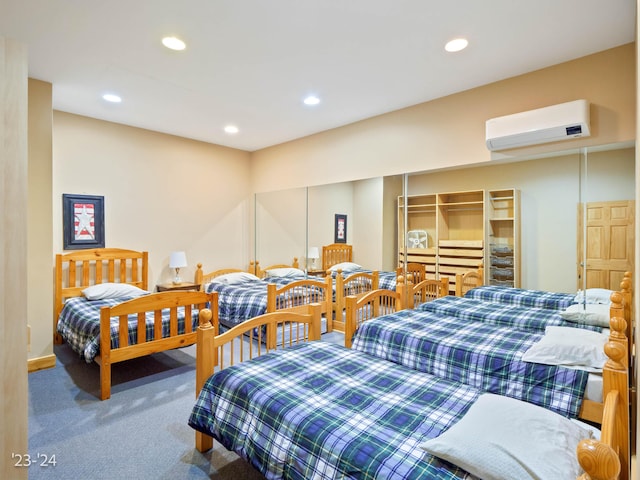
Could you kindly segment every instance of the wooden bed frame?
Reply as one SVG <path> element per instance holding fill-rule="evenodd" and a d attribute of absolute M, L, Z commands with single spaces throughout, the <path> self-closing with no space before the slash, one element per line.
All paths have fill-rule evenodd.
<path fill-rule="evenodd" d="M 409 281 L 415 285 L 422 281 L 427 279 L 426 269 L 426 265 L 422 263 L 413 262 L 409 262 L 406 266 L 406 276 Z M 404 266 L 399 266 L 396 270 L 396 275 L 399 279 L 399 277 L 405 277 Z"/>
<path fill-rule="evenodd" d="M 628 480 L 630 472 L 629 431 L 628 393 L 628 372 L 621 360 L 626 358 L 626 342 L 621 343 L 611 339 L 605 348 L 609 358 L 603 370 L 605 399 L 601 427 L 601 437 L 600 441 L 592 439 L 580 441 L 576 452 L 579 463 L 586 472 L 579 480 L 599 479 L 612 480 L 618 479 Z M 215 325 L 207 322 L 203 314 L 200 318 L 200 326 L 198 327 L 196 389 L 196 397 L 208 378 L 213 374 L 216 364 L 221 369 L 225 367 L 218 360 L 222 354 L 222 346 L 232 344 L 232 339 L 242 339 L 245 334 L 261 324 L 274 331 L 278 323 L 287 322 L 297 322 L 308 325 L 307 334 L 294 342 L 318 340 L 319 334 L 320 311 L 318 306 L 309 306 L 310 313 L 301 313 L 296 317 L 284 312 L 266 314 L 239 325 L 219 336 Z M 197 451 L 204 452 L 212 448 L 214 439 L 197 431 L 195 443 Z M 241 358 L 255 358 L 263 352 L 246 352 L 246 347 Z M 615 316 L 611 323 L 624 323 L 624 319 Z M 620 310 L 613 312 L 619 314 Z"/>
<path fill-rule="evenodd" d="M 181 309 L 186 318 L 190 318 L 194 310 L 209 310 L 208 318 L 217 317 L 217 294 L 207 294 L 203 292 L 172 291 L 160 293 L 153 293 L 129 300 L 112 307 L 103 307 L 100 312 L 100 353 L 94 360 L 100 367 L 100 399 L 105 400 L 111 397 L 111 365 L 123 361 L 190 345 L 196 343 L 196 332 L 192 327 L 191 322 L 185 322 L 185 332 L 178 333 L 178 310 Z M 56 267 L 54 337 L 56 343 L 62 343 L 62 338 L 55 330 L 58 317 L 67 298 L 81 296 L 83 289 L 89 286 L 109 282 L 128 283 L 147 290 L 147 252 L 108 248 L 109 249 L 93 249 L 56 255 Z M 128 330 L 128 323 L 132 314 L 137 316 L 138 343 L 129 345 Z M 118 318 L 120 330 L 118 348 L 111 348 L 111 322 L 113 318 Z M 146 312 L 154 312 L 154 340 L 146 341 Z M 162 338 L 162 310 L 169 311 L 170 317 L 169 336 Z"/>
<path fill-rule="evenodd" d="M 333 291 L 332 278 L 328 276 L 323 279 L 309 278 L 295 281 L 278 288 L 276 284 L 271 283 L 267 285 L 267 313 L 271 313 L 284 311 L 297 313 L 308 310 L 308 305 L 313 304 L 318 304 L 320 309 L 320 313 L 326 317 L 326 325 L 327 333 L 332 332 L 334 328 L 332 295 Z"/>
<path fill-rule="evenodd" d="M 415 284 L 405 282 L 403 277 L 399 275 L 395 290 L 399 292 L 403 308 L 411 309 L 423 303 L 449 295 L 449 281 L 448 277 L 443 277 L 439 280 L 433 279 L 425 279 Z"/>
<path fill-rule="evenodd" d="M 268 270 L 282 268 L 294 268 L 299 269 L 299 262 L 297 257 L 294 257 L 292 264 L 288 265 L 289 264 L 277 264 L 271 265 L 263 269 L 259 266 L 259 261 L 251 262 L 254 269 L 252 273 L 255 272 L 254 274 L 260 278 L 265 278 Z"/>
<path fill-rule="evenodd" d="M 345 276 L 341 270 L 337 270 L 335 278 L 335 287 L 332 310 L 334 318 L 333 325 L 336 330 L 340 331 L 344 331 L 345 327 L 345 323 L 343 316 L 346 306 L 345 300 L 347 296 L 353 296 L 360 297 L 366 293 L 373 290 L 377 290 L 379 286 L 379 273 L 376 271 L 370 272 L 358 272 Z M 327 278 L 332 278 L 328 273 Z"/>
<path fill-rule="evenodd" d="M 333 328 L 333 318 L 331 314 L 333 305 L 332 294 L 333 289 L 331 276 L 322 279 L 316 278 L 308 278 L 294 281 L 282 287 L 278 288 L 276 284 L 269 283 L 266 290 L 267 300 L 266 314 L 283 310 L 291 312 L 297 312 L 306 309 L 306 305 L 313 303 L 319 303 L 321 314 L 326 315 L 327 332 L 331 332 Z M 231 268 L 216 270 L 205 274 L 202 270 L 202 264 L 198 262 L 195 274 L 195 283 L 200 285 L 200 289 L 204 291 L 205 285 L 213 279 L 219 276 L 230 273 L 245 272 L 244 270 Z M 291 265 L 282 264 L 269 266 L 264 270 L 260 270 L 257 263 L 252 263 L 259 273 L 274 268 L 298 268 L 297 257 Z"/>
<path fill-rule="evenodd" d="M 55 281 L 53 327 L 54 344 L 60 344 L 63 340 L 57 332 L 57 321 L 67 298 L 82 296 L 82 291 L 89 286 L 109 282 L 127 283 L 138 287 L 144 290 L 148 290 L 148 252 L 111 248 L 81 250 L 65 254 L 57 254 L 55 258 Z"/>
<path fill-rule="evenodd" d="M 340 263 L 347 262 L 353 262 L 353 252 L 352 245 L 339 243 L 333 243 L 335 244 L 324 245 L 322 248 L 322 269 L 326 272 L 331 267 Z"/>
<path fill-rule="evenodd" d="M 462 274 L 456 274 L 455 281 L 455 295 L 461 297 L 468 291 L 472 289 L 484 285 L 484 274 L 483 267 L 484 266 L 480 265 L 477 270 L 469 271 Z"/>
<path fill-rule="evenodd" d="M 279 348 L 285 348 L 302 342 L 319 340 L 321 325 L 321 304 L 308 304 L 296 312 L 282 311 L 267 313 L 246 321 L 219 335 L 217 318 L 213 317 L 210 323 L 204 315 L 200 318 L 200 324 L 197 330 L 196 365 L 196 396 L 198 395 L 205 382 L 214 372 L 216 365 L 220 370 L 226 367 L 222 358 L 229 358 L 228 366 L 256 357 L 273 350 L 277 349 L 276 333 L 278 329 L 288 329 L 291 334 L 288 344 L 281 344 Z M 196 431 L 196 447 L 198 451 L 204 452 L 212 448 L 214 438 Z M 253 331 L 262 332 L 262 325 L 267 329 L 267 342 L 264 348 L 260 337 L 253 337 Z"/>
<path fill-rule="evenodd" d="M 264 278 L 266 274 L 265 272 L 270 269 L 281 268 L 299 268 L 298 258 L 294 257 L 292 265 L 280 264 L 272 265 L 264 269 L 261 268 L 258 261 L 250 261 L 249 269 L 245 270 L 234 268 L 227 268 L 215 270 L 207 273 L 204 273 L 202 269 L 202 263 L 198 263 L 194 277 L 194 282 L 196 285 L 200 285 L 201 290 L 204 290 L 204 286 L 212 280 L 212 279 L 225 274 L 242 272 L 246 273 L 250 273 L 260 278 Z"/>

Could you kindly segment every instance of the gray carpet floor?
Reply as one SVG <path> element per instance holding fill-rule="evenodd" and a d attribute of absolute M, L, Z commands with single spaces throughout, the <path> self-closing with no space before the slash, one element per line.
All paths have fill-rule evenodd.
<path fill-rule="evenodd" d="M 187 347 L 117 364 L 112 367 L 112 394 L 108 401 L 99 400 L 99 367 L 85 362 L 66 345 L 55 346 L 56 368 L 29 373 L 29 453 L 33 459 L 56 459 L 43 466 L 36 462 L 29 467 L 29 479 L 211 479 L 248 480 L 265 478 L 245 461 L 216 442 L 212 450 L 203 454 L 194 449 L 195 431 L 188 426 L 187 421 L 195 400 L 195 347 Z M 323 335 L 323 341 L 343 342 L 343 336 L 337 333 Z"/>

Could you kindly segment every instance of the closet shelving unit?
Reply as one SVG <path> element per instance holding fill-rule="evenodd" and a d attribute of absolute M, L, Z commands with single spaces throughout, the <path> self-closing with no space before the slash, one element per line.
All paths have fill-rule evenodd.
<path fill-rule="evenodd" d="M 520 192 L 515 189 L 505 189 L 501 190 L 489 190 L 487 194 L 488 198 L 488 227 L 487 231 L 488 239 L 488 262 L 486 270 L 486 281 L 491 285 L 496 285 L 514 287 L 520 287 Z"/>
<path fill-rule="evenodd" d="M 407 231 L 426 231 L 428 239 L 427 248 L 407 248 L 407 261 L 425 263 L 428 272 L 438 278 L 449 277 L 451 295 L 455 293 L 455 275 L 476 268 L 484 261 L 485 212 L 484 205 L 485 190 L 475 190 L 473 191 L 450 192 L 434 194 L 416 195 L 407 197 Z M 404 206 L 403 197 L 398 198 L 399 243 L 400 247 L 399 258 L 399 266 L 405 261 L 403 247 L 406 241 L 403 228 L 404 216 Z"/>

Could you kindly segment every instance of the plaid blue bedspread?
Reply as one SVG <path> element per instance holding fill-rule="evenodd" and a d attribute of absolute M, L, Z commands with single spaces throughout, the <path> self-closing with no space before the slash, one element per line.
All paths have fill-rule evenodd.
<path fill-rule="evenodd" d="M 446 379 L 465 383 L 486 392 L 508 396 L 544 407 L 568 417 L 578 417 L 587 382 L 588 372 L 563 367 L 524 362 L 520 359 L 525 351 L 544 335 L 480 322 L 470 322 L 454 317 L 446 317 L 425 311 L 405 310 L 365 321 L 355 333 L 352 348 L 359 351 Z"/>
<path fill-rule="evenodd" d="M 270 479 L 425 479 L 455 479 L 472 478 L 463 471 L 424 452 L 418 445 L 438 435 L 458 420 L 478 397 L 479 392 L 471 387 L 441 379 L 326 342 L 312 342 L 268 354 L 223 370 L 210 377 L 199 396 L 188 421 L 191 427 L 213 437 L 229 450 L 234 451 Z"/>
<path fill-rule="evenodd" d="M 579 328 L 601 332 L 602 328 L 597 326 L 582 324 L 568 321 L 562 318 L 559 311 L 543 308 L 531 308 L 484 301 L 471 298 L 451 296 L 445 296 L 420 305 L 415 309 L 432 312 L 445 316 L 452 316 L 463 319 L 468 322 L 477 321 L 489 323 L 496 325 L 507 326 L 534 332 L 544 333 L 546 326 L 561 326 Z"/>
<path fill-rule="evenodd" d="M 394 291 L 396 290 L 397 276 L 396 271 L 378 271 L 378 289 L 385 289 Z M 346 278 L 356 273 L 366 273 L 370 274 L 374 271 L 371 270 L 361 269 L 359 270 L 351 270 L 346 272 L 342 272 L 343 278 Z M 332 272 L 332 276 L 334 280 L 334 289 L 335 287 L 335 278 L 338 272 Z"/>
<path fill-rule="evenodd" d="M 487 285 L 474 288 L 468 291 L 464 296 L 470 298 L 527 307 L 543 308 L 557 310 L 563 310 L 575 302 L 576 294 L 550 292 L 546 291 Z"/>
<path fill-rule="evenodd" d="M 88 300 L 84 297 L 73 297 L 66 301 L 58 320 L 57 331 L 75 352 L 88 363 L 92 362 L 99 353 L 100 343 L 100 309 L 104 306 L 113 306 L 136 297 L 123 297 L 115 299 L 93 300 Z M 128 324 L 129 330 L 128 334 L 129 344 L 137 344 L 137 315 L 131 315 Z M 111 318 L 111 348 L 119 348 L 119 327 L 117 318 Z M 154 334 L 154 312 L 146 312 L 146 341 L 153 340 Z M 162 334 L 163 338 L 169 336 L 169 309 L 163 312 L 163 329 Z M 184 333 L 184 312 L 180 313 L 182 309 L 178 309 L 178 333 Z M 192 327 L 197 329 L 198 323 L 197 311 L 193 311 Z"/>
<path fill-rule="evenodd" d="M 273 278 L 268 281 L 252 281 L 236 284 L 227 284 L 216 282 L 211 282 L 206 289 L 207 293 L 218 292 L 219 320 L 220 324 L 228 327 L 232 327 L 254 317 L 266 313 L 267 307 L 267 283 L 275 283 L 279 288 L 291 282 L 291 278 Z"/>

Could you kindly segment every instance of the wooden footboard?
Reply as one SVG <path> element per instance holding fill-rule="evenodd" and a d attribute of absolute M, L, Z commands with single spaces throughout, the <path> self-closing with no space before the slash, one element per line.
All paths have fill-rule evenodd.
<path fill-rule="evenodd" d="M 226 367 L 256 357 L 278 348 L 286 348 L 292 345 L 308 341 L 320 340 L 321 312 L 322 306 L 316 303 L 306 305 L 298 311 L 280 311 L 268 313 L 246 321 L 219 335 L 214 323 L 207 322 L 204 316 L 200 319 L 200 324 L 197 330 L 196 398 L 205 382 L 214 372 L 217 365 L 220 370 Z M 290 334 L 288 342 L 267 341 L 267 345 L 263 346 L 261 335 L 264 327 L 268 338 L 274 339 L 278 330 L 288 329 Z M 212 448 L 213 440 L 210 436 L 196 432 L 196 447 L 198 451 L 203 452 Z"/>
<path fill-rule="evenodd" d="M 455 292 L 456 296 L 462 297 L 468 291 L 473 288 L 484 285 L 484 274 L 482 265 L 480 265 L 476 271 L 470 271 L 463 274 L 457 274 L 455 281 Z"/>
<path fill-rule="evenodd" d="M 333 331 L 332 304 L 332 295 L 333 289 L 331 276 L 323 279 L 309 279 L 297 280 L 279 288 L 274 284 L 267 284 L 267 313 L 285 310 L 292 312 L 306 312 L 309 304 L 318 303 L 320 306 L 321 315 L 326 315 L 327 328 L 327 332 Z"/>
<path fill-rule="evenodd" d="M 416 284 L 409 283 L 405 283 L 404 277 L 399 276 L 396 285 L 396 291 L 398 291 L 402 300 L 403 308 L 412 309 L 423 303 L 448 295 L 449 291 L 449 280 L 447 276 L 439 280 L 433 279 L 426 279 L 421 281 Z"/>
<path fill-rule="evenodd" d="M 345 331 L 345 323 L 343 319 L 346 306 L 345 300 L 347 296 L 354 296 L 359 297 L 371 291 L 379 289 L 379 272 L 375 271 L 371 272 L 357 272 L 350 275 L 344 276 L 341 270 L 337 270 L 335 280 L 335 291 L 333 304 L 334 320 L 334 329 L 341 331 Z"/>
<path fill-rule="evenodd" d="M 401 296 L 399 292 L 383 289 L 378 289 L 366 293 L 360 296 L 347 296 L 346 301 L 345 332 L 345 347 L 351 348 L 353 336 L 358 327 L 366 321 L 379 316 L 395 312 L 403 309 Z"/>
<path fill-rule="evenodd" d="M 184 347 L 196 343 L 196 332 L 191 321 L 193 313 L 209 310 L 205 315 L 210 319 L 214 317 L 217 326 L 218 300 L 217 293 L 207 294 L 203 292 L 171 291 L 146 295 L 124 302 L 112 307 L 102 307 L 100 314 L 100 354 L 94 359 L 100 366 L 100 396 L 102 400 L 110 398 L 111 388 L 111 364 L 172 349 Z M 113 347 L 111 343 L 111 329 L 117 321 L 118 337 L 118 347 Z M 136 321 L 136 343 L 129 342 L 129 323 Z M 163 333 L 163 313 L 169 317 L 168 335 Z M 148 314 L 153 317 L 153 327 L 147 320 Z M 183 327 L 179 328 L 179 323 L 183 323 Z M 147 330 L 153 330 L 150 335 Z"/>

